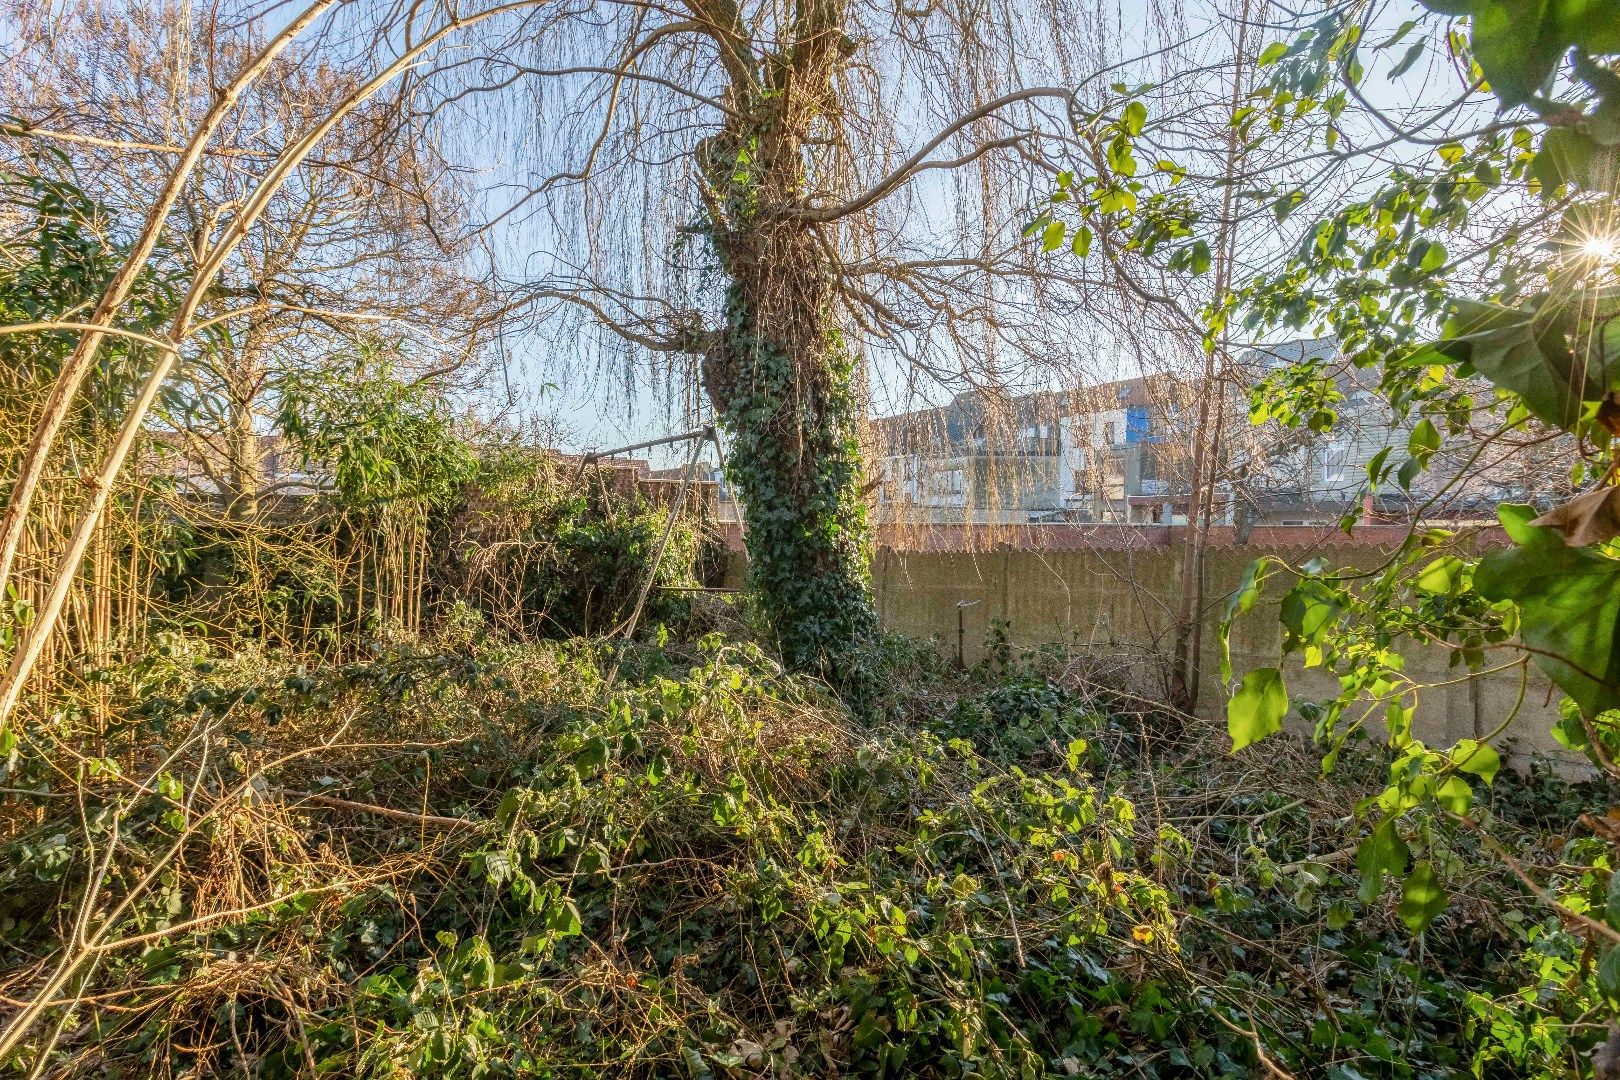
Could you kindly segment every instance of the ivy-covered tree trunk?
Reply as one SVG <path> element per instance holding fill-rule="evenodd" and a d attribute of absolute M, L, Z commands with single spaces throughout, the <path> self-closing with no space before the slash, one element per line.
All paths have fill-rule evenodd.
<path fill-rule="evenodd" d="M 808 1 L 795 20 L 796 41 L 744 75 L 733 67 L 733 116 L 725 131 L 699 148 L 699 165 L 706 182 L 710 236 L 726 278 L 725 328 L 706 350 L 703 377 L 721 422 L 734 442 L 728 470 L 745 508 L 751 586 L 790 666 L 821 673 L 849 693 L 861 694 L 867 674 L 857 652 L 875 636 L 877 621 L 870 593 L 870 534 L 862 498 L 855 363 L 834 322 L 835 280 L 824 239 L 792 211 L 801 206 L 809 162 L 805 141 L 818 120 L 835 109 L 835 74 L 847 57 L 836 5 Z"/>
<path fill-rule="evenodd" d="M 819 671 L 847 689 L 855 689 L 857 650 L 872 639 L 877 621 L 870 594 L 870 536 L 860 491 L 861 465 L 856 435 L 857 404 L 852 385 L 853 359 L 830 326 L 799 336 L 782 331 L 789 323 L 777 318 L 781 306 L 747 287 L 747 278 L 738 278 L 729 290 L 727 338 L 722 364 L 710 363 L 710 390 L 733 444 L 729 473 L 745 508 L 751 587 L 778 638 L 785 661 L 794 667 Z M 810 288 L 796 302 L 811 304 L 822 289 Z"/>

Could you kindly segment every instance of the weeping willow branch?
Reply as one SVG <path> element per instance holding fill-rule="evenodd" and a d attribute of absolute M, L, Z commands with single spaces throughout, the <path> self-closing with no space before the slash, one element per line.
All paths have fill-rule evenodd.
<path fill-rule="evenodd" d="M 831 222 L 868 208 L 920 173 L 933 169 L 951 169 L 958 168 L 999 145 L 1012 145 L 1007 140 L 995 140 L 977 147 L 971 153 L 946 161 L 929 161 L 927 157 L 953 136 L 979 120 L 989 117 L 1011 104 L 1045 98 L 1058 98 L 1073 106 L 1074 90 L 1061 87 L 1035 87 L 1020 90 L 1004 95 L 956 119 L 950 123 L 903 164 L 864 193 L 836 207 L 802 209 L 789 212 L 789 216 L 808 221 Z"/>

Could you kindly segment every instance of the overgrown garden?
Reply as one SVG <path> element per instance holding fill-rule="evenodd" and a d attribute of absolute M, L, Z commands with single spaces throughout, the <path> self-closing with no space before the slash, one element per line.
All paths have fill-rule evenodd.
<path fill-rule="evenodd" d="M 0 455 L 9 489 L 0 535 L 0 1077 L 962 1076 L 1620 1077 L 1620 664 L 1615 492 L 1620 10 L 1605 2 L 1360 2 L 1297 13 L 1251 5 L 1155 16 L 1158 52 L 1081 55 L 1039 31 L 1098 12 L 1059 4 L 893 10 L 837 0 L 777 6 L 694 0 L 682 6 L 530 4 L 183 14 L 160 5 L 12 6 L 19 75 L 0 76 Z M 1016 648 L 996 625 L 977 664 L 881 627 L 870 588 L 872 490 L 861 439 L 873 371 L 996 377 L 1009 339 L 1049 340 L 1055 310 L 1117 320 L 1123 295 L 1197 353 L 1209 399 L 1239 378 L 1238 347 L 1311 333 L 1372 379 L 1411 433 L 1370 459 L 1364 491 L 1417 493 L 1407 535 L 1372 573 L 1262 556 L 1230 597 L 1205 596 L 1201 558 L 1231 476 L 1219 406 L 1198 407 L 1174 634 L 1146 664 L 1092 645 Z M 624 463 L 555 449 L 578 435 L 525 417 L 510 386 L 511 336 L 534 344 L 626 350 L 670 385 L 684 379 L 740 509 L 741 574 L 689 459 L 658 484 Z M 1515 672 L 1521 702 L 1473 739 L 1431 746 L 1413 719 L 1436 686 L 1407 675 L 1408 653 L 1450 649 L 1457 681 Z M 1252 421 L 1333 434 L 1344 380 L 1309 357 L 1241 384 Z M 530 78 L 561 102 L 520 184 L 479 142 Z M 1504 735 L 1535 692 L 1564 697 L 1556 739 L 1586 764 L 1506 761 Z M 1494 540 L 1443 516 L 1447 497 L 1518 470 Z M 1226 635 L 1261 617 L 1284 627 L 1276 665 L 1233 669 Z M 545 225 L 553 269 L 518 281 L 501 261 L 531 210 Z M 1312 701 L 1288 688 L 1298 670 L 1329 673 L 1340 692 Z M 1200 715 L 1201 681 L 1228 684 L 1225 715 Z M 1211 610 L 1224 612 L 1213 671 L 1198 635 Z M 1424 63 L 1443 92 L 1401 88 Z M 972 192 L 929 185 L 971 169 Z"/>

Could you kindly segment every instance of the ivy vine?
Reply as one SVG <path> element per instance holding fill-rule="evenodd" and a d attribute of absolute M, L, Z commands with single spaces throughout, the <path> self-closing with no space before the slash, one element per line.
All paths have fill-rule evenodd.
<path fill-rule="evenodd" d="M 830 281 L 806 227 L 764 212 L 765 192 L 780 196 L 798 187 L 798 155 L 782 152 L 780 134 L 751 132 L 713 141 L 700 156 L 710 186 L 705 231 L 725 277 L 723 331 L 706 364 L 706 378 L 723 428 L 733 442 L 727 473 L 745 508 L 750 590 L 787 666 L 826 677 L 856 704 L 873 689 L 868 646 L 878 635 L 878 623 L 870 592 L 871 533 L 861 495 L 861 458 L 857 435 L 859 407 L 853 381 L 857 359 L 829 318 Z"/>

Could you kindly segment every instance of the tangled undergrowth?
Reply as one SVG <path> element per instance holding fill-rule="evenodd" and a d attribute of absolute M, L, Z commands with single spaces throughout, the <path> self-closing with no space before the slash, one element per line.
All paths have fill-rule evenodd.
<path fill-rule="evenodd" d="M 1322 782 L 1307 747 L 1229 759 L 1215 731 L 1150 710 L 1079 657 L 1044 651 L 962 674 L 947 671 L 926 643 L 886 643 L 887 721 L 859 724 L 817 683 L 785 675 L 756 647 L 733 638 L 611 648 L 587 641 L 515 644 L 492 639 L 466 618 L 440 640 L 379 646 L 370 662 L 306 672 L 293 660 L 171 637 L 138 664 L 102 674 L 117 720 L 104 731 L 67 709 L 7 747 L 0 842 L 0 985 L 8 1040 L 0 1076 L 531 1076 L 1553 1076 L 1579 1071 L 1602 1031 L 1584 1015 L 1597 999 L 1574 943 L 1467 834 L 1413 836 L 1449 874 L 1453 906 L 1420 938 L 1405 931 L 1392 900 L 1362 892 L 1354 856 L 1356 784 L 1376 789 L 1382 764 L 1372 756 Z M 1499 778 L 1495 826 L 1529 862 L 1556 864 L 1563 840 L 1553 831 L 1580 789 Z"/>

